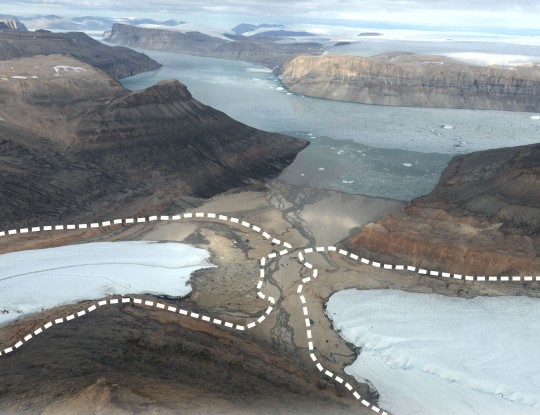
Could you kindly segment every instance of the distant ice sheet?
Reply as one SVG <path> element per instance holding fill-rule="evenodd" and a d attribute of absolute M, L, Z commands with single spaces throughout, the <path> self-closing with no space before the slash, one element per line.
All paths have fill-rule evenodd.
<path fill-rule="evenodd" d="M 369 291 L 347 290 L 333 294 L 327 305 L 327 313 L 342 336 L 362 349 L 360 356 L 345 371 L 359 380 L 370 379 L 381 395 L 380 406 L 396 414 L 413 415 L 499 415 L 510 414 L 531 415 L 540 413 L 540 357 L 537 352 L 540 339 L 540 300 L 527 297 L 481 297 L 466 299 L 430 294 L 409 293 L 393 290 L 375 290 Z"/>
<path fill-rule="evenodd" d="M 492 65 L 515 66 L 524 65 L 539 62 L 540 59 L 536 57 L 521 55 L 502 54 L 490 53 L 468 52 L 459 52 L 457 53 L 448 53 L 446 56 L 459 60 L 479 65 Z"/>
<path fill-rule="evenodd" d="M 98 299 L 110 294 L 140 294 L 144 293 L 174 296 L 186 296 L 192 289 L 186 284 L 191 274 L 196 270 L 213 266 L 208 260 L 209 255 L 207 251 L 183 244 L 133 241 L 135 242 L 114 242 L 92 243 L 45 249 L 25 251 L 0 255 L 0 324 L 4 324 L 25 315 L 64 304 L 69 304 L 83 300 Z"/>
<path fill-rule="evenodd" d="M 272 70 L 267 68 L 259 67 L 254 68 L 250 67 L 251 68 L 246 68 L 247 73 L 248 72 L 261 73 L 270 73 L 274 72 Z"/>

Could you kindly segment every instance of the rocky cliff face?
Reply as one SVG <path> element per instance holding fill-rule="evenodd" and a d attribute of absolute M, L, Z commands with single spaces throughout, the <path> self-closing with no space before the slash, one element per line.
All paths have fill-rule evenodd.
<path fill-rule="evenodd" d="M 323 50 L 321 45 L 314 43 L 295 43 L 279 44 L 275 43 L 279 38 L 252 40 L 240 37 L 236 40 L 227 40 L 210 36 L 197 32 L 189 32 L 185 33 L 172 30 L 142 28 L 118 23 L 113 26 L 111 31 L 105 36 L 105 40 L 112 43 L 130 47 L 135 47 L 183 53 L 199 56 L 215 57 L 225 59 L 242 60 L 267 66 L 273 68 L 278 66 L 291 57 L 302 53 L 321 54 Z"/>
<path fill-rule="evenodd" d="M 6 17 L 1 17 L 0 15 L 0 30 L 13 30 L 26 31 L 28 30 L 26 26 L 21 22 L 18 20 L 14 18 Z"/>
<path fill-rule="evenodd" d="M 68 57 L 53 55 L 0 62 L 0 203 L 2 210 L 0 229 L 43 225 L 50 222 L 101 220 L 138 214 L 181 210 L 182 198 L 210 196 L 231 188 L 256 183 L 278 175 L 308 143 L 286 136 L 263 132 L 238 123 L 224 114 L 193 99 L 186 87 L 177 81 L 166 81 L 142 91 L 132 92 L 124 88 L 115 80 L 91 66 Z"/>
<path fill-rule="evenodd" d="M 315 97 L 368 104 L 452 108 L 484 109 L 518 111 L 540 111 L 540 67 L 534 66 L 505 69 L 469 65 L 438 56 L 423 56 L 404 54 L 403 56 L 389 55 L 369 58 L 350 56 L 299 56 L 286 62 L 281 71 L 282 82 L 293 92 Z"/>
<path fill-rule="evenodd" d="M 147 56 L 124 47 L 110 47 L 99 42 L 80 32 L 58 33 L 52 33 L 47 31 L 25 32 L 9 30 L 11 31 L 0 31 L 0 62 L 16 58 L 58 54 L 72 57 L 102 70 L 114 78 L 119 79 L 134 75 L 143 72 L 159 69 L 161 65 Z"/>
<path fill-rule="evenodd" d="M 361 232 L 344 243 L 361 255 L 386 262 L 407 264 L 429 269 L 461 274 L 468 273 L 472 275 L 537 275 L 540 268 L 540 145 L 533 145 L 478 152 L 454 158 L 442 175 L 439 183 L 430 194 L 412 201 L 401 214 L 389 216 L 377 223 L 366 226 Z"/>

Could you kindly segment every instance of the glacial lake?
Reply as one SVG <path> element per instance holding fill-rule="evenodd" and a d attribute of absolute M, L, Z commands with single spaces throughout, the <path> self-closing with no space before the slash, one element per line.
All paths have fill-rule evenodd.
<path fill-rule="evenodd" d="M 276 76 L 267 69 L 250 63 L 146 50 L 141 50 L 164 65 L 163 69 L 123 79 L 123 85 L 132 90 L 143 89 L 163 79 L 177 79 L 186 84 L 195 98 L 226 113 L 234 119 L 263 130 L 283 133 L 308 139 L 311 144 L 279 178 L 289 183 L 402 200 L 408 200 L 431 191 L 448 162 L 454 155 L 485 149 L 534 143 L 540 141 L 540 121 L 532 118 L 536 114 L 504 112 L 375 106 L 316 99 L 288 93 Z"/>

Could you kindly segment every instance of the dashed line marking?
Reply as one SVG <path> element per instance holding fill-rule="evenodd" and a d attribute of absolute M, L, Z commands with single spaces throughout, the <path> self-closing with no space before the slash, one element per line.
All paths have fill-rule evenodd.
<path fill-rule="evenodd" d="M 259 227 L 237 218 L 211 213 L 197 212 L 171 216 L 156 216 L 120 219 L 98 223 L 71 225 L 49 225 L 41 227 L 32 227 L 30 232 L 51 231 L 63 231 L 67 230 L 95 228 L 137 224 L 159 221 L 173 221 L 194 218 L 199 219 L 205 217 L 238 224 L 260 234 L 265 239 L 276 245 L 281 245 L 287 249 L 277 252 L 273 252 L 260 259 L 260 279 L 257 284 L 257 296 L 271 304 L 259 318 L 241 325 L 208 316 L 192 311 L 185 310 L 152 301 L 130 296 L 101 300 L 85 309 L 65 317 L 67 322 L 86 315 L 100 307 L 108 305 L 126 304 L 141 305 L 189 317 L 240 331 L 253 328 L 262 323 L 272 312 L 276 302 L 274 298 L 266 295 L 260 291 L 265 279 L 265 268 L 267 261 L 288 255 L 293 248 L 291 244 L 273 237 Z M 335 252 L 366 265 L 391 270 L 415 272 L 424 276 L 450 278 L 468 281 L 491 282 L 524 282 L 540 281 L 540 276 L 488 276 L 466 276 L 439 271 L 422 269 L 411 266 L 384 264 L 364 258 L 342 249 L 338 249 L 334 246 L 320 247 L 304 248 L 303 252 L 307 254 L 329 252 Z M 297 288 L 297 292 L 305 322 L 309 354 L 317 369 L 326 376 L 345 386 L 352 394 L 358 400 L 365 406 L 382 415 L 389 415 L 378 407 L 363 399 L 350 383 L 345 382 L 343 378 L 324 368 L 313 351 L 315 350 L 307 301 L 302 293 L 305 285 L 317 278 L 318 270 L 311 263 L 307 262 L 303 253 L 298 251 L 298 260 L 305 267 L 311 271 L 311 276 L 303 278 Z M 35 337 L 53 326 L 64 323 L 64 318 L 59 318 L 52 322 L 48 322 L 24 337 L 12 346 L 0 351 L 0 356 L 8 354 L 21 347 Z M 0 232 L 0 238 L 8 235 L 25 234 L 29 233 L 29 228 L 21 228 Z"/>

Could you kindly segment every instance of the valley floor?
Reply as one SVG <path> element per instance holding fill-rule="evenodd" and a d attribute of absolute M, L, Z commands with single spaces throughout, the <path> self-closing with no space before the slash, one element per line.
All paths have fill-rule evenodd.
<path fill-rule="evenodd" d="M 275 310 L 262 324 L 244 333 L 227 330 L 207 323 L 157 311 L 128 306 L 104 308 L 87 319 L 65 324 L 0 361 L 0 409 L 2 413 L 65 413 L 88 405 L 101 408 L 94 413 L 238 413 L 372 413 L 349 395 L 342 385 L 325 379 L 310 359 L 305 324 L 297 294 L 298 282 L 309 274 L 300 262 L 298 251 L 270 263 L 267 268 L 267 284 L 262 291 L 277 299 Z M 191 278 L 192 294 L 183 300 L 162 298 L 162 302 L 242 324 L 265 310 L 269 304 L 256 296 L 260 258 L 281 249 L 247 228 L 214 220 L 195 218 L 186 222 L 160 223 L 119 227 L 107 232 L 94 230 L 42 235 L 31 238 L 22 234 L 0 244 L 2 251 L 85 241 L 150 240 L 182 241 L 210 251 L 210 261 L 218 267 L 196 271 Z M 299 188 L 274 181 L 266 185 L 240 191 L 231 191 L 202 203 L 194 211 L 229 215 L 254 224 L 296 248 L 335 245 L 366 224 L 402 208 L 402 202 L 307 188 Z M 325 368 L 341 375 L 372 403 L 378 403 L 376 390 L 345 375 L 342 369 L 353 363 L 359 350 L 342 339 L 324 313 L 326 301 L 335 292 L 349 288 L 368 289 L 396 288 L 405 291 L 468 297 L 476 295 L 538 295 L 535 284 L 497 284 L 457 281 L 365 266 L 332 252 L 309 254 L 309 261 L 319 272 L 318 278 L 305 286 L 303 293 L 308 303 L 316 355 Z M 81 304 L 46 311 L 0 329 L 0 350 L 45 321 L 81 309 Z"/>

